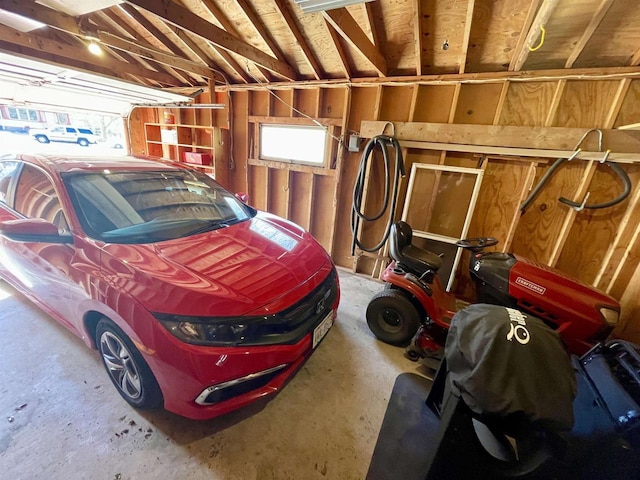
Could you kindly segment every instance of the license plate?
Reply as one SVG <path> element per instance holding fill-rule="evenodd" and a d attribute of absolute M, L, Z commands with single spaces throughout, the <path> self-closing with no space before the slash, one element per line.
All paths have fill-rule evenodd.
<path fill-rule="evenodd" d="M 322 321 L 314 330 L 313 335 L 313 341 L 312 348 L 315 348 L 318 344 L 324 337 L 333 325 L 334 316 L 334 312 L 332 310 Z"/>

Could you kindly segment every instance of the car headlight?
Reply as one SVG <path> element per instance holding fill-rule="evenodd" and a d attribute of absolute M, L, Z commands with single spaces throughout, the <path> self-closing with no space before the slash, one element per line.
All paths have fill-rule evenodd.
<path fill-rule="evenodd" d="M 607 324 L 613 327 L 617 326 L 619 319 L 619 311 L 606 307 L 601 307 L 600 312 Z"/>
<path fill-rule="evenodd" d="M 154 313 L 154 315 L 167 330 L 180 340 L 190 344 L 216 346 L 232 346 L 242 344 L 252 332 L 258 323 L 265 320 L 265 317 L 193 317 Z"/>

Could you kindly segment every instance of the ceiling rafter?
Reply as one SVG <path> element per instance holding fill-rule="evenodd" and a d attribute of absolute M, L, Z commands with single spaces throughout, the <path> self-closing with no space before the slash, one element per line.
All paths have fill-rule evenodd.
<path fill-rule="evenodd" d="M 284 23 L 286 24 L 289 30 L 295 38 L 304 56 L 306 61 L 310 67 L 315 78 L 320 80 L 321 76 L 322 70 L 318 62 L 310 48 L 306 39 L 298 27 L 293 15 L 289 10 L 285 1 L 283 0 L 273 0 L 277 10 Z"/>
<path fill-rule="evenodd" d="M 615 0 L 602 0 L 592 17 L 589 24 L 583 33 L 580 39 L 575 46 L 572 52 L 565 63 L 565 68 L 571 68 L 584 49 L 585 47 L 613 4 Z"/>
<path fill-rule="evenodd" d="M 516 62 L 521 51 L 527 39 L 528 34 L 537 12 L 543 0 L 532 0 L 530 5 L 517 42 L 507 71 L 514 71 Z"/>
<path fill-rule="evenodd" d="M 334 46 L 339 57 L 342 69 L 344 73 L 346 79 L 353 78 L 349 67 L 349 61 L 346 55 L 346 53 L 340 42 L 341 37 L 331 24 L 325 19 L 325 24 L 328 32 L 332 40 Z"/>
<path fill-rule="evenodd" d="M 182 58 L 188 58 L 186 52 L 182 49 L 140 12 L 134 8 L 128 5 L 119 5 L 119 7 L 123 13 L 127 15 L 145 30 L 148 32 L 176 56 Z M 198 57 L 198 58 L 202 63 L 207 64 L 205 59 Z M 188 83 L 192 84 L 195 82 L 192 81 Z M 197 81 L 194 83 L 200 83 Z"/>
<path fill-rule="evenodd" d="M 103 56 L 99 58 L 99 63 L 95 63 L 97 57 L 93 57 L 85 48 L 79 48 L 60 42 L 55 41 L 43 36 L 27 33 L 23 33 L 8 27 L 3 27 L 0 31 L 0 39 L 1 41 L 30 49 L 37 50 L 44 54 L 54 55 L 58 57 L 69 59 L 79 60 L 84 63 L 113 72 L 120 72 L 158 81 L 163 84 L 175 86 L 179 86 L 179 82 L 172 76 L 162 73 L 141 68 L 133 64 L 123 62 Z"/>
<path fill-rule="evenodd" d="M 515 61 L 513 65 L 513 70 L 520 71 L 526 62 L 530 52 L 530 49 L 541 36 L 541 27 L 543 27 L 551 17 L 559 1 L 560 0 L 543 0 L 528 30 L 528 33 L 524 42 L 518 51 L 516 49 L 516 54 Z"/>
<path fill-rule="evenodd" d="M 369 29 L 371 33 L 372 39 L 372 43 L 377 46 L 380 46 L 380 41 L 375 24 L 375 15 L 373 11 L 373 2 L 367 2 L 362 4 Z"/>
<path fill-rule="evenodd" d="M 184 8 L 168 0 L 125 0 L 130 4 L 135 5 L 149 12 L 170 23 L 201 37 L 215 45 L 222 47 L 230 52 L 235 53 L 291 80 L 295 80 L 297 76 L 292 67 L 285 63 L 246 43 L 222 29 Z"/>
<path fill-rule="evenodd" d="M 251 83 L 251 77 L 247 74 L 245 70 L 230 54 L 227 50 L 212 44 L 208 42 L 209 46 L 218 54 L 229 68 L 245 83 Z M 228 21 L 225 14 L 210 0 L 201 0 L 201 3 L 211 16 L 217 20 L 227 32 L 239 38 L 239 36 L 232 23 Z"/>
<path fill-rule="evenodd" d="M 461 74 L 465 73 L 466 63 L 471 32 L 473 21 L 474 10 L 475 4 L 475 0 L 468 0 L 466 16 L 465 21 L 465 26 L 463 39 L 461 53 L 459 72 Z"/>
<path fill-rule="evenodd" d="M 97 31 L 97 37 L 101 43 L 157 62 L 170 67 L 197 74 L 206 77 L 213 77 L 213 72 L 204 66 L 160 51 L 138 37 L 133 29 L 127 29 L 128 25 L 107 9 L 99 13 L 119 24 L 120 28 L 129 31 L 129 35 L 137 39 L 135 42 L 118 36 L 110 31 Z M 50 8 L 33 3 L 15 0 L 0 0 L 0 8 L 25 17 L 34 19 L 51 27 L 77 36 L 84 36 L 79 26 L 76 18 Z"/>
<path fill-rule="evenodd" d="M 385 58 L 374 44 L 370 40 L 351 15 L 346 8 L 343 8 L 321 12 L 324 17 L 350 45 L 363 55 L 366 60 L 373 66 L 380 76 L 387 76 L 387 66 Z"/>
<path fill-rule="evenodd" d="M 235 0 L 238 5 L 253 27 L 271 51 L 274 56 L 280 60 L 285 61 L 285 57 L 281 50 L 276 43 L 273 37 L 263 24 L 258 15 L 250 3 L 246 0 Z M 202 0 L 208 3 L 212 3 L 211 0 Z"/>
<path fill-rule="evenodd" d="M 140 64 L 145 68 L 151 68 L 157 71 L 161 71 L 163 70 L 177 78 L 184 80 L 184 83 L 188 83 L 186 79 L 183 79 L 178 72 L 172 68 L 140 55 L 134 54 L 134 52 L 129 53 L 129 49 L 125 50 L 109 46 L 104 42 L 101 43 L 111 49 L 114 53 L 118 52 L 132 63 L 136 62 Z M 90 15 L 90 19 L 98 26 L 99 31 L 111 28 L 135 40 L 135 37 L 131 37 L 127 30 L 123 28 L 120 23 L 116 23 L 103 11 L 97 11 Z"/>
<path fill-rule="evenodd" d="M 414 10 L 413 22 L 414 26 L 414 49 L 416 60 L 416 75 L 420 76 L 423 74 L 422 69 L 422 52 L 423 48 L 422 41 L 422 0 L 413 0 Z"/>

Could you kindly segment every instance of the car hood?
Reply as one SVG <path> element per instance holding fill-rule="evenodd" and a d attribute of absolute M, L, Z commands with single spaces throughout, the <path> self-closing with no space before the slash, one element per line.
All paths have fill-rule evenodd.
<path fill-rule="evenodd" d="M 283 306 L 302 298 L 325 278 L 326 274 L 316 275 L 321 269 L 329 271 L 332 264 L 325 250 L 306 232 L 296 225 L 269 214 L 259 213 L 255 218 L 228 227 L 197 235 L 158 243 L 129 245 L 111 244 L 104 245 L 102 262 L 103 274 L 116 289 L 132 295 L 147 309 L 153 312 L 184 315 L 225 316 L 268 313 L 286 297 Z"/>

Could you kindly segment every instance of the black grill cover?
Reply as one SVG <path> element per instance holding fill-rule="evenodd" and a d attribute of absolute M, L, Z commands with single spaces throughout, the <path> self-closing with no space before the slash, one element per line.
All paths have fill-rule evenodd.
<path fill-rule="evenodd" d="M 572 403 L 576 393 L 576 382 L 569 356 L 562 343 L 558 334 L 547 326 L 539 319 L 516 310 L 494 305 L 475 304 L 457 312 L 452 321 L 445 348 L 445 355 L 449 371 L 449 380 L 453 393 L 460 396 L 471 410 L 477 414 L 503 417 L 510 416 L 536 422 L 547 428 L 571 430 L 574 421 Z"/>

